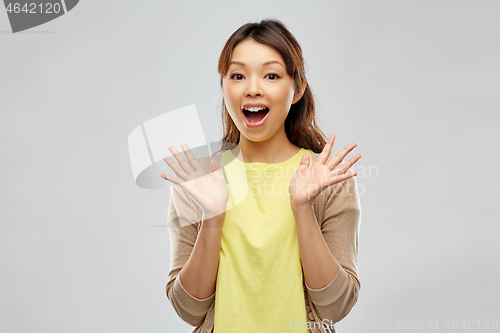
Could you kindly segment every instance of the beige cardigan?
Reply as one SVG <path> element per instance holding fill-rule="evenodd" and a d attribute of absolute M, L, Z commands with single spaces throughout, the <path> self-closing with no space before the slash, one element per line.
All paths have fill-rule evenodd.
<path fill-rule="evenodd" d="M 328 247 L 341 266 L 335 279 L 327 286 L 321 289 L 313 290 L 304 283 L 304 292 L 307 314 L 312 333 L 335 333 L 335 327 L 330 323 L 336 323 L 345 317 L 350 311 L 357 301 L 360 285 L 357 269 L 358 239 L 361 214 L 357 184 L 355 176 L 324 190 L 313 202 L 313 209 L 324 238 Z M 171 264 L 166 287 L 166 294 L 178 316 L 187 323 L 195 327 L 190 333 L 209 333 L 213 331 L 214 321 L 215 292 L 208 298 L 201 300 L 192 296 L 185 291 L 178 277 L 180 271 L 189 258 L 193 248 L 200 228 L 201 210 L 188 193 L 176 185 L 172 185 L 171 190 L 167 222 L 169 230 L 171 253 Z M 210 159 L 205 157 L 198 160 L 208 172 L 211 172 Z M 312 163 L 316 162 L 319 155 L 312 152 Z M 220 154 L 215 158 L 220 160 Z"/>

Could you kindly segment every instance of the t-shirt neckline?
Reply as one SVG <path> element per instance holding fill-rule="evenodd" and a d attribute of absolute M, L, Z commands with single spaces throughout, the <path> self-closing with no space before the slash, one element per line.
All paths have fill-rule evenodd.
<path fill-rule="evenodd" d="M 257 167 L 260 168 L 260 167 L 264 168 L 264 167 L 268 168 L 277 167 L 285 165 L 290 165 L 295 164 L 296 160 L 298 164 L 298 162 L 304 154 L 308 153 L 308 150 L 304 148 L 300 148 L 300 150 L 294 155 L 290 158 L 284 161 L 276 163 L 254 162 L 243 162 L 238 159 L 233 153 L 230 149 L 225 152 L 229 153 L 232 160 L 231 162 L 235 162 L 237 164 L 241 166 L 244 165 L 249 166 L 250 164 L 253 168 Z"/>

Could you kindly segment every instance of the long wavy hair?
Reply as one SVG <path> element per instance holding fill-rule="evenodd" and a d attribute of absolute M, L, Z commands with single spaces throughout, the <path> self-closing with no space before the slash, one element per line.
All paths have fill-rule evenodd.
<path fill-rule="evenodd" d="M 283 23 L 275 19 L 265 19 L 257 23 L 248 23 L 243 25 L 232 34 L 226 43 L 219 58 L 218 69 L 221 79 L 220 83 L 222 88 L 223 78 L 227 73 L 232 53 L 235 47 L 241 42 L 248 39 L 252 39 L 258 42 L 276 49 L 284 59 L 288 75 L 294 79 L 296 91 L 301 91 L 305 88 L 304 94 L 300 100 L 292 105 L 285 121 L 285 131 L 288 139 L 296 146 L 310 150 L 316 153 L 320 153 L 328 140 L 317 124 L 314 98 L 305 76 L 304 63 L 301 46 Z M 221 140 L 221 150 L 230 149 L 239 143 L 240 137 L 240 132 L 230 116 L 223 97 L 221 106 L 222 112 L 223 136 Z"/>

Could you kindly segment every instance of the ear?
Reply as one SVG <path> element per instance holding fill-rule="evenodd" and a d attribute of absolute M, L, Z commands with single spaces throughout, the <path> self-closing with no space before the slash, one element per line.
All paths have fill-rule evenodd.
<path fill-rule="evenodd" d="M 298 102 L 302 97 L 304 93 L 307 86 L 307 83 L 302 90 L 300 90 L 297 88 L 294 94 L 293 101 L 292 99 L 292 104 L 294 104 Z"/>

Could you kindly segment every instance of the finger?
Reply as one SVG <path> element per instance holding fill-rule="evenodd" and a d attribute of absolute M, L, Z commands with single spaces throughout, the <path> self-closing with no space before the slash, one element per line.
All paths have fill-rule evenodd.
<path fill-rule="evenodd" d="M 361 157 L 361 156 L 362 155 L 358 154 L 354 156 L 346 162 L 340 166 L 336 168 L 332 171 L 332 175 L 344 174 L 344 173 L 350 169 L 352 165 L 358 161 Z"/>
<path fill-rule="evenodd" d="M 334 184 L 339 183 L 343 181 L 352 177 L 357 176 L 357 173 L 353 171 L 350 171 L 350 172 L 343 174 L 337 175 L 330 178 L 329 185 L 330 186 Z"/>
<path fill-rule="evenodd" d="M 188 175 L 173 161 L 167 156 L 164 156 L 163 160 L 164 160 L 175 173 L 178 176 L 183 180 L 185 181 L 187 179 Z"/>
<path fill-rule="evenodd" d="M 185 154 L 190 165 L 193 169 L 193 170 L 197 170 L 201 168 L 202 168 L 199 162 L 186 144 L 181 144 L 181 146 Z"/>
<path fill-rule="evenodd" d="M 340 163 L 341 163 L 347 154 L 354 149 L 357 145 L 356 143 L 352 143 L 348 145 L 332 158 L 330 159 L 326 165 L 328 165 L 329 169 L 332 170 Z"/>
<path fill-rule="evenodd" d="M 319 162 L 323 164 L 325 164 L 329 157 L 331 153 L 335 139 L 335 135 L 331 135 L 327 141 L 326 145 L 325 146 L 319 156 L 317 160 L 317 162 Z"/>
<path fill-rule="evenodd" d="M 172 151 L 172 153 L 178 162 L 179 166 L 183 169 L 186 174 L 189 174 L 193 172 L 193 168 L 191 166 L 182 155 L 175 147 L 171 146 L 168 147 L 168 148 L 171 153 Z"/>
<path fill-rule="evenodd" d="M 161 174 L 160 177 L 175 184 L 179 184 L 183 183 L 183 180 L 175 176 L 170 175 L 163 173 L 165 174 Z"/>

